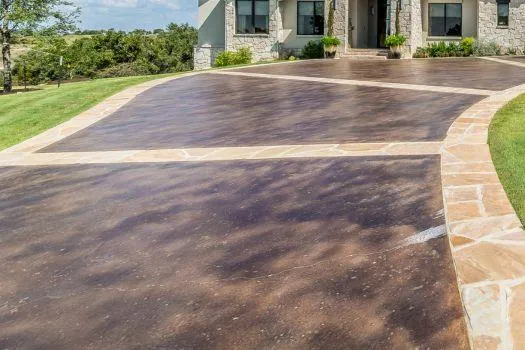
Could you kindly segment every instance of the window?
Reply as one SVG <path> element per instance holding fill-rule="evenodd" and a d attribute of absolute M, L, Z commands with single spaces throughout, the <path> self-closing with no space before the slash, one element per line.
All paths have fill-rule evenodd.
<path fill-rule="evenodd" d="M 509 0 L 497 0 L 497 25 L 500 26 L 508 26 L 509 24 Z"/>
<path fill-rule="evenodd" d="M 297 1 L 298 8 L 297 13 L 298 14 L 297 23 L 297 31 L 298 35 L 324 35 L 324 1 Z"/>
<path fill-rule="evenodd" d="M 458 37 L 462 36 L 462 4 L 453 3 L 439 4 L 434 3 L 429 5 L 429 36 L 454 36 Z"/>
<path fill-rule="evenodd" d="M 236 0 L 236 32 L 239 34 L 267 34 L 269 31 L 269 0 Z"/>

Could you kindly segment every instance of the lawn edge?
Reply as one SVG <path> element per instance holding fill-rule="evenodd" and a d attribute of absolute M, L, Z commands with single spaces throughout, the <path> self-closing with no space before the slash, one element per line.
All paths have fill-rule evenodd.
<path fill-rule="evenodd" d="M 202 73 L 193 71 L 187 73 L 150 80 L 130 86 L 115 94 L 114 94 L 88 109 L 60 124 L 55 126 L 19 143 L 0 151 L 0 154 L 5 153 L 34 153 L 83 129 L 107 117 L 132 100 L 138 95 L 154 87 L 173 80 Z"/>
<path fill-rule="evenodd" d="M 525 288 L 520 288 L 525 282 L 525 264 L 519 256 L 525 255 L 525 231 L 503 188 L 493 163 L 488 143 L 488 135 L 490 123 L 499 110 L 512 100 L 525 92 L 525 83 L 496 93 L 471 106 L 456 119 L 448 131 L 442 148 L 441 167 L 442 187 L 447 230 L 468 330 L 471 348 L 476 349 L 482 348 L 487 349 L 498 348 L 509 349 L 518 344 L 524 344 L 525 339 L 520 333 L 523 323 L 513 310 L 519 309 L 514 303 L 525 298 Z"/>

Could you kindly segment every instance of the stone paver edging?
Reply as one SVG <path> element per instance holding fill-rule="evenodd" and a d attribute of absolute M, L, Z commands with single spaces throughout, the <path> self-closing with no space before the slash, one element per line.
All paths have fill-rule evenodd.
<path fill-rule="evenodd" d="M 487 142 L 489 125 L 496 112 L 512 99 L 525 92 L 525 84 L 495 94 L 470 107 L 452 125 L 444 142 L 442 154 L 442 180 L 447 227 L 461 294 L 473 348 L 478 349 L 500 349 L 525 348 L 525 232 L 500 182 L 491 158 L 489 147 Z"/>
<path fill-rule="evenodd" d="M 514 66 L 525 68 L 525 63 L 517 62 L 518 61 L 505 60 L 495 57 L 481 57 L 482 59 L 494 62 L 501 63 Z"/>
<path fill-rule="evenodd" d="M 25 166 L 48 165 L 92 164 L 131 163 L 166 162 L 240 160 L 265 159 L 280 159 L 310 157 L 324 158 L 329 157 L 394 156 L 427 155 L 437 155 L 441 153 L 442 142 L 400 142 L 398 143 L 360 143 L 338 144 L 290 145 L 239 147 L 196 148 L 174 149 L 136 150 L 89 152 L 30 153 L 26 152 L 3 153 L 0 159 L 0 166 Z"/>
<path fill-rule="evenodd" d="M 497 91 L 482 89 L 465 88 L 442 86 L 395 83 L 364 80 L 340 79 L 318 77 L 287 75 L 283 75 L 245 72 L 227 71 L 210 71 L 209 74 L 227 75 L 234 76 L 239 76 L 256 78 L 285 80 L 294 81 L 311 82 L 343 85 L 369 87 L 412 90 L 446 93 L 464 94 L 471 95 L 490 96 Z"/>

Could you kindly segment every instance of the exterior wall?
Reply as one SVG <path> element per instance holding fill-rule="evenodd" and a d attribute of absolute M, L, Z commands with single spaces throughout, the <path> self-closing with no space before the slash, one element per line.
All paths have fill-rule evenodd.
<path fill-rule="evenodd" d="M 309 40 L 318 40 L 324 36 L 320 35 L 297 35 L 297 0 L 286 0 L 284 1 L 280 1 L 281 7 L 283 29 L 281 39 L 283 49 L 293 51 L 298 51 L 304 47 Z"/>
<path fill-rule="evenodd" d="M 479 0 L 478 7 L 479 16 L 478 25 L 479 28 L 478 35 L 479 40 L 490 42 L 494 42 L 506 48 L 512 48 L 520 50 L 522 53 L 525 46 L 525 0 L 510 0 L 509 27 L 497 27 L 497 6 L 495 0 Z"/>
<path fill-rule="evenodd" d="M 220 0 L 199 0 L 199 12 L 198 43 L 194 50 L 194 69 L 199 70 L 209 68 L 214 64 L 215 59 L 220 52 L 224 50 L 225 44 L 225 14 L 224 1 Z"/>
<path fill-rule="evenodd" d="M 205 44 L 201 46 L 194 46 L 194 70 L 200 70 L 207 69 L 213 66 L 216 59 L 220 52 L 224 51 L 224 46 L 215 47 L 210 45 Z"/>
<path fill-rule="evenodd" d="M 346 52 L 348 45 L 349 38 L 348 34 L 349 22 L 348 16 L 349 6 L 349 0 L 336 0 L 336 8 L 334 12 L 334 23 L 333 28 L 334 32 L 333 34 L 341 40 L 342 44 L 338 51 L 342 52 Z M 328 19 L 329 1 L 325 0 L 325 19 Z M 325 26 L 326 31 L 327 26 Z"/>
<path fill-rule="evenodd" d="M 391 9 L 391 33 L 395 33 L 396 11 L 396 1 L 402 1 L 401 9 L 399 17 L 400 31 L 401 34 L 406 36 L 407 38 L 404 55 L 407 56 L 411 56 L 417 48 L 423 45 L 422 21 L 421 0 L 392 0 Z"/>
<path fill-rule="evenodd" d="M 276 59 L 279 57 L 280 47 L 279 41 L 282 24 L 280 9 L 278 5 L 278 0 L 269 0 L 269 34 L 236 34 L 235 27 L 236 20 L 235 13 L 235 0 L 225 0 L 225 26 L 226 30 L 225 37 L 225 49 L 229 51 L 234 51 L 244 47 L 250 48 L 253 54 L 253 60 L 256 61 Z"/>

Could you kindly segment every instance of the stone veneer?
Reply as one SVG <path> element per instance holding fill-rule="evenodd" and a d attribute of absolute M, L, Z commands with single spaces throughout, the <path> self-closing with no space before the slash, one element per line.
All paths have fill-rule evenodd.
<path fill-rule="evenodd" d="M 525 0 L 514 0 L 510 1 L 510 6 L 509 27 L 498 27 L 497 22 L 497 4 L 496 0 L 479 0 L 478 5 L 478 38 L 483 41 L 490 42 L 495 42 L 503 47 L 519 49 L 522 53 L 525 45 Z"/>
<path fill-rule="evenodd" d="M 226 43 L 225 48 L 229 51 L 234 51 L 246 46 L 251 49 L 253 56 L 253 61 L 269 60 L 279 58 L 280 45 L 279 44 L 280 23 L 282 23 L 281 16 L 278 4 L 278 0 L 269 0 L 269 34 L 235 34 L 236 23 L 235 12 L 235 0 L 226 0 L 225 9 L 225 33 Z"/>
<path fill-rule="evenodd" d="M 201 70 L 206 69 L 212 67 L 219 53 L 224 51 L 224 47 L 213 46 L 209 45 L 204 45 L 200 46 L 194 46 L 194 70 Z"/>
<path fill-rule="evenodd" d="M 391 24 L 390 22 L 391 33 L 395 33 L 396 7 L 396 1 L 402 1 L 401 11 L 399 16 L 400 28 L 400 33 L 408 38 L 406 42 L 404 56 L 411 56 L 417 48 L 423 46 L 422 20 L 421 0 L 392 0 L 391 5 Z"/>
<path fill-rule="evenodd" d="M 349 8 L 348 4 L 348 0 L 331 0 L 336 2 L 336 7 L 334 12 L 333 35 L 337 37 L 341 40 L 341 45 L 338 52 L 346 52 L 348 40 L 348 28 L 349 24 L 348 20 L 348 12 Z M 325 0 L 325 18 L 326 22 L 327 22 L 329 10 L 329 6 L 331 6 L 331 1 Z M 325 29 L 329 28 L 328 27 L 327 23 L 325 25 Z"/>

